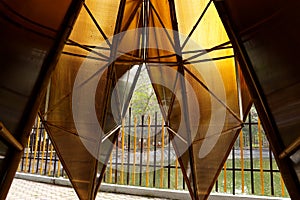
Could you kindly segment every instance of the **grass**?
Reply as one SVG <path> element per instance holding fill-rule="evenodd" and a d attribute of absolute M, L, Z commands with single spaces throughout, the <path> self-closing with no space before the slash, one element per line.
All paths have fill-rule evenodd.
<path fill-rule="evenodd" d="M 289 197 L 288 193 L 284 185 L 282 185 L 280 178 L 280 172 L 273 172 L 273 180 L 271 183 L 271 172 L 266 170 L 270 170 L 270 163 L 268 159 L 264 159 L 262 163 L 264 171 L 263 174 L 263 188 L 261 182 L 260 163 L 259 159 L 253 159 L 253 169 L 257 170 L 253 172 L 253 189 L 252 186 L 251 173 L 250 168 L 251 170 L 251 164 L 250 159 L 244 159 L 244 166 L 245 169 L 244 174 L 244 194 L 249 194 L 270 196 L 283 197 Z M 224 171 L 222 170 L 219 176 L 218 181 L 218 191 L 221 192 L 233 193 L 233 186 L 235 183 L 235 194 L 242 194 L 242 174 L 241 170 L 235 172 L 233 176 L 233 170 L 226 170 L 226 190 L 224 187 Z M 239 159 L 235 159 L 235 169 L 241 169 L 241 163 Z M 273 170 L 279 170 L 276 163 L 273 159 L 272 164 Z M 228 160 L 226 164 L 227 168 L 232 168 L 232 160 Z M 272 186 L 273 184 L 274 195 L 272 195 Z"/>
<path fill-rule="evenodd" d="M 251 166 L 250 159 L 244 159 L 244 166 L 245 169 L 244 174 L 244 194 L 262 195 L 268 196 L 285 197 L 289 197 L 288 193 L 284 185 L 282 189 L 280 178 L 280 172 L 273 172 L 273 181 L 271 184 L 271 173 L 268 171 L 264 171 L 263 174 L 264 185 L 262 194 L 262 190 L 259 159 L 253 159 L 253 168 L 257 170 L 253 172 L 253 192 L 252 189 L 251 179 L 250 164 Z M 169 178 L 168 176 L 168 168 L 164 168 L 162 178 L 161 180 L 161 170 L 151 171 L 148 174 L 149 178 L 148 180 L 148 184 L 146 184 L 146 172 L 141 174 L 141 182 L 140 179 L 139 166 L 136 166 L 135 181 L 133 183 L 133 175 L 131 171 L 129 174 L 129 185 L 157 188 L 167 188 L 174 189 L 183 190 L 183 177 L 180 168 L 178 168 L 178 172 L 177 185 L 175 182 L 175 168 L 170 168 Z M 233 180 L 233 171 L 228 169 L 232 167 L 232 160 L 228 158 L 227 162 L 226 179 L 226 190 L 224 187 L 224 171 L 222 170 L 218 178 L 217 184 L 218 192 L 233 193 L 233 185 L 235 185 L 235 194 L 242 194 L 242 175 L 241 171 L 236 170 L 234 173 L 235 178 Z M 118 171 L 117 176 L 117 182 L 115 182 L 115 170 L 113 170 L 112 177 L 112 183 L 121 184 L 120 176 L 122 172 Z M 268 159 L 263 159 L 263 170 L 270 170 L 270 164 Z M 237 169 L 241 169 L 241 163 L 239 159 L 235 159 L 235 168 Z M 105 182 L 109 183 L 110 181 L 109 167 L 107 168 Z M 123 177 L 123 184 L 127 184 L 127 172 L 124 172 Z M 273 170 L 278 170 L 276 162 L 273 160 L 272 164 L 273 166 Z M 274 194 L 272 196 L 271 187 L 273 183 Z M 213 187 L 213 192 L 216 191 L 216 186 Z M 174 163 L 171 163 L 171 166 L 174 166 Z M 155 173 L 155 182 L 153 178 Z M 160 184 L 162 179 L 162 185 Z M 184 189 L 187 189 L 186 185 Z M 132 165 L 130 169 L 132 170 Z M 124 166 L 124 168 L 128 166 Z"/>

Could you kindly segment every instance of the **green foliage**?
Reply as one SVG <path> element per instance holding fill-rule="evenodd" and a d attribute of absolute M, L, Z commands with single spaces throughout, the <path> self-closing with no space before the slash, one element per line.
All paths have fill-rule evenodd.
<path fill-rule="evenodd" d="M 147 71 L 147 70 L 144 66 L 142 69 L 133 94 L 131 101 L 132 115 L 134 116 L 149 115 L 153 116 L 155 112 L 159 112 L 159 107 L 157 99 L 149 77 Z"/>

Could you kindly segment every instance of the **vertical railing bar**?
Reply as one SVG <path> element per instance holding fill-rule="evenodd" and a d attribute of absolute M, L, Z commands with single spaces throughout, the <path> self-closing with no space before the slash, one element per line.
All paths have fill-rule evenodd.
<path fill-rule="evenodd" d="M 273 167 L 272 152 L 270 146 L 269 147 L 269 159 L 270 175 L 271 191 L 271 195 L 272 195 L 276 194 L 274 192 L 274 182 L 273 171 Z"/>
<path fill-rule="evenodd" d="M 164 187 L 163 186 L 163 182 L 164 170 L 164 120 L 162 120 L 161 139 L 161 159 L 160 174 L 160 188 Z"/>
<path fill-rule="evenodd" d="M 112 159 L 113 155 L 112 157 L 113 153 L 111 153 L 109 163 L 110 161 L 109 174 L 109 183 L 112 183 L 113 173 L 113 168 Z"/>
<path fill-rule="evenodd" d="M 121 137 L 121 164 L 120 179 L 120 184 L 123 184 L 124 178 L 124 159 L 125 151 L 124 147 L 125 143 L 125 131 L 124 129 L 125 119 L 122 119 Z"/>
<path fill-rule="evenodd" d="M 106 167 L 106 171 L 105 169 L 103 177 L 103 182 L 106 182 L 106 179 L 108 171 Z"/>
<path fill-rule="evenodd" d="M 115 144 L 115 150 L 116 148 L 115 155 L 116 153 L 115 162 L 115 184 L 119 183 L 118 182 L 118 151 L 119 147 L 118 149 L 119 144 L 118 146 L 119 140 L 119 133 L 117 139 L 117 140 Z"/>
<path fill-rule="evenodd" d="M 170 150 L 171 146 L 171 143 L 170 134 L 168 134 L 168 187 L 170 190 L 170 178 L 171 180 L 170 173 L 171 173 L 170 169 L 171 171 L 170 167 L 171 163 L 170 162 L 170 154 L 171 148 Z"/>
<path fill-rule="evenodd" d="M 57 158 L 57 154 L 55 150 L 54 155 L 54 161 L 53 174 L 52 176 L 55 177 L 56 171 Z"/>
<path fill-rule="evenodd" d="M 155 130 L 154 134 L 155 132 L 154 137 L 154 164 L 153 179 L 153 187 L 157 186 L 156 185 L 156 165 L 157 165 L 156 161 L 157 153 L 156 155 L 157 151 L 156 153 L 157 147 L 157 125 L 158 127 L 157 120 L 157 112 L 155 112 Z"/>
<path fill-rule="evenodd" d="M 135 184 L 135 173 L 136 157 L 136 144 L 137 128 L 137 119 L 138 118 L 134 117 L 134 146 L 133 155 L 134 153 L 133 158 L 133 165 L 132 176 L 132 180 L 134 186 Z"/>
<path fill-rule="evenodd" d="M 243 139 L 244 141 L 243 136 L 243 132 L 241 129 L 239 138 L 240 144 L 240 154 L 241 170 L 241 177 L 242 189 L 242 193 L 245 193 L 245 183 L 244 168 L 244 146 Z"/>
<path fill-rule="evenodd" d="M 175 185 L 174 183 L 175 186 L 174 187 L 177 191 L 178 187 L 178 160 L 176 157 L 175 164 Z"/>
<path fill-rule="evenodd" d="M 31 135 L 32 139 L 31 137 L 30 146 L 29 161 L 29 167 L 28 172 L 30 173 L 32 166 L 32 160 L 34 149 L 34 141 L 36 129 L 36 127 L 35 125 L 35 129 L 34 129 L 32 134 Z"/>
<path fill-rule="evenodd" d="M 235 194 L 235 148 L 233 145 L 232 152 L 232 192 L 234 196 Z"/>
<path fill-rule="evenodd" d="M 61 174 L 61 177 L 65 178 L 64 177 L 64 169 L 63 166 L 61 172 L 62 170 Z"/>
<path fill-rule="evenodd" d="M 182 180 L 183 186 L 183 190 L 187 189 L 186 188 L 186 184 L 184 178 Z"/>
<path fill-rule="evenodd" d="M 42 127 L 43 125 L 41 121 L 40 121 L 39 136 L 38 144 L 37 151 L 38 149 L 37 156 L 36 173 L 40 172 L 39 171 L 40 160 L 41 144 L 41 138 L 43 131 L 43 127 Z"/>
<path fill-rule="evenodd" d="M 131 184 L 129 183 L 130 173 L 129 175 L 130 167 L 130 155 L 131 147 L 130 143 L 131 145 L 131 139 L 130 141 L 131 137 L 131 108 L 130 106 L 129 111 L 128 127 L 128 135 L 127 150 L 127 185 Z"/>
<path fill-rule="evenodd" d="M 150 157 L 151 137 L 150 138 L 151 132 L 151 128 L 150 130 L 151 126 L 150 128 L 151 122 L 150 115 L 148 115 L 148 121 L 147 119 L 148 127 L 147 143 L 147 157 L 146 172 L 146 187 L 150 186 L 149 185 L 149 171 Z"/>
<path fill-rule="evenodd" d="M 251 193 L 254 194 L 255 192 L 254 185 L 254 181 L 253 166 L 253 153 L 252 149 L 253 151 L 252 136 L 252 122 L 251 118 L 252 116 L 250 111 L 249 114 L 249 138 L 250 154 L 250 163 L 251 173 L 250 171 L 251 175 Z"/>
<path fill-rule="evenodd" d="M 284 182 L 281 174 L 280 175 L 280 179 L 281 191 L 281 195 L 283 198 L 285 194 L 284 187 Z"/>
<path fill-rule="evenodd" d="M 31 144 L 30 146 L 31 142 L 31 135 L 32 135 L 31 133 L 28 139 L 26 152 L 25 165 L 25 170 L 23 171 L 28 172 L 27 169 L 27 167 L 29 167 L 28 159 L 29 155 L 30 150 L 31 152 L 31 146 L 30 148 Z"/>
<path fill-rule="evenodd" d="M 46 142 L 46 161 L 44 171 L 44 175 L 48 174 L 47 173 L 48 158 L 49 154 L 49 147 L 50 139 L 47 135 Z"/>
<path fill-rule="evenodd" d="M 143 149 L 144 137 L 143 139 L 144 135 L 143 137 L 144 122 L 144 115 L 142 115 L 142 124 L 140 138 L 140 147 L 141 145 L 140 152 L 140 165 L 139 180 L 139 184 L 141 187 L 142 183 L 142 171 L 143 165 L 142 167 L 143 153 Z"/>
<path fill-rule="evenodd" d="M 262 137 L 261 128 L 260 119 L 258 117 L 258 130 L 259 146 L 259 152 L 260 168 L 260 174 L 261 190 L 261 195 L 264 195 L 264 179 L 263 164 L 262 146 Z"/>
<path fill-rule="evenodd" d="M 36 162 L 35 164 L 36 158 L 37 148 L 39 131 L 40 121 L 39 117 L 37 117 L 37 122 L 35 134 L 34 147 L 34 151 L 33 162 L 31 172 L 34 173 Z"/>
<path fill-rule="evenodd" d="M 227 160 L 224 164 L 223 170 L 224 168 L 223 173 L 223 178 L 224 176 L 223 181 L 223 187 L 224 189 L 223 190 L 226 194 L 227 190 Z"/>
<path fill-rule="evenodd" d="M 43 128 L 43 137 L 42 148 L 42 152 L 41 163 L 40 174 L 42 175 L 43 168 L 44 164 L 45 150 L 46 143 L 45 145 L 46 141 L 46 131 L 44 127 Z"/>
<path fill-rule="evenodd" d="M 57 169 L 57 177 L 60 177 L 61 164 L 59 158 L 57 161 L 58 168 Z"/>
<path fill-rule="evenodd" d="M 52 167 L 53 157 L 53 146 L 51 142 L 50 144 L 50 156 L 49 165 L 48 172 L 48 176 L 50 176 Z"/>
<path fill-rule="evenodd" d="M 23 172 L 24 166 L 25 153 L 24 153 L 23 152 L 22 158 L 20 164 L 20 170 L 18 170 Z M 25 152 L 25 149 L 24 151 Z"/>

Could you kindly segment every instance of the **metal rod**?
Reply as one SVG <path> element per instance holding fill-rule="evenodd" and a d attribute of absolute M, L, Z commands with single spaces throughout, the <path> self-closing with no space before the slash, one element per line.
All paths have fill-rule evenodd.
<path fill-rule="evenodd" d="M 134 9 L 131 13 L 131 14 L 127 20 L 125 25 L 123 27 L 121 31 L 121 32 L 126 31 L 127 31 L 127 30 L 132 22 L 136 14 L 138 13 L 137 10 L 141 7 L 143 0 L 139 0 L 139 1 Z"/>
<path fill-rule="evenodd" d="M 232 58 L 236 57 L 233 55 L 228 55 L 230 56 L 226 56 L 211 58 L 203 59 L 201 60 L 189 61 L 186 59 L 183 61 L 185 65 L 186 64 L 193 64 L 197 63 L 208 62 L 220 60 Z"/>
<path fill-rule="evenodd" d="M 0 124 L 0 136 L 4 139 L 11 145 L 19 151 L 22 151 L 23 149 L 23 147 L 18 141 L 5 127 L 1 121 Z"/>
<path fill-rule="evenodd" d="M 164 32 L 165 32 L 167 37 L 168 37 L 168 39 L 170 42 L 173 48 L 175 49 L 175 45 L 172 40 L 170 35 L 167 30 L 167 29 L 164 24 L 159 14 L 152 3 L 151 2 L 150 0 L 149 3 L 150 1 L 150 6 L 151 8 L 154 12 L 158 19 L 160 23 L 163 28 Z"/>
<path fill-rule="evenodd" d="M 112 183 L 113 171 L 112 157 L 112 153 L 110 156 L 110 161 L 109 159 L 110 164 L 109 173 L 109 183 Z"/>
<path fill-rule="evenodd" d="M 186 94 L 187 94 L 186 90 L 185 79 L 183 79 L 184 75 L 185 77 L 184 64 L 182 58 L 182 54 L 181 50 L 180 43 L 176 13 L 175 4 L 174 0 L 169 0 L 170 14 L 171 19 L 172 23 L 172 27 L 174 31 L 173 33 L 174 35 L 174 43 L 175 47 L 174 49 L 177 56 L 176 57 L 178 63 L 179 63 L 177 72 L 178 71 L 182 76 L 182 77 L 183 78 L 179 78 L 181 89 L 182 98 L 184 107 L 183 108 L 183 113 L 185 113 L 185 117 L 184 117 L 188 143 L 191 144 L 192 142 L 191 135 L 190 119 L 188 114 L 188 103 Z M 199 199 L 198 192 L 198 186 L 196 182 L 196 163 L 194 159 L 193 152 L 193 145 L 189 145 L 188 148 L 190 167 L 190 178 L 191 179 L 185 180 L 190 182 L 192 179 L 193 189 L 191 195 L 192 199 L 198 200 Z"/>
<path fill-rule="evenodd" d="M 253 159 L 253 151 L 252 136 L 252 123 L 251 118 L 252 116 L 250 111 L 249 114 L 249 138 L 250 154 L 250 161 L 251 177 L 251 193 L 253 194 L 255 193 L 254 182 L 254 175 L 253 170 L 254 166 Z"/>
<path fill-rule="evenodd" d="M 118 167 L 118 159 L 119 155 L 118 157 L 119 149 L 119 139 L 117 135 L 117 140 L 115 144 L 115 150 L 116 148 L 115 154 L 116 152 L 115 161 L 115 178 L 114 176 L 115 180 L 114 180 L 115 182 L 113 183 L 117 184 L 118 182 L 118 169 L 117 171 Z"/>
<path fill-rule="evenodd" d="M 280 159 L 282 159 L 286 157 L 287 156 L 291 155 L 292 153 L 293 152 L 299 148 L 300 146 L 300 138 L 299 136 L 296 140 L 285 149 L 284 150 L 279 156 Z"/>
<path fill-rule="evenodd" d="M 29 151 L 31 151 L 30 146 L 30 142 L 31 138 L 29 135 L 27 146 L 26 152 L 25 167 L 25 172 L 29 172 L 27 170 L 27 168 L 29 164 L 28 163 Z"/>
<path fill-rule="evenodd" d="M 235 126 L 226 130 L 222 131 L 220 135 L 220 133 L 216 133 L 211 135 L 204 138 L 195 139 L 192 143 L 195 144 L 200 142 L 204 140 L 205 139 L 211 138 L 217 136 L 221 136 L 232 132 L 236 130 L 236 131 L 241 129 L 242 128 L 241 125 L 236 125 L 238 126 Z"/>
<path fill-rule="evenodd" d="M 134 144 L 133 155 L 134 153 L 133 158 L 133 163 L 132 178 L 132 182 L 134 186 L 135 184 L 135 174 L 136 158 L 136 146 L 137 130 L 137 119 L 138 118 L 134 117 Z"/>
<path fill-rule="evenodd" d="M 50 144 L 50 158 L 48 170 L 48 176 L 52 175 L 51 174 L 52 165 L 53 157 L 53 146 L 51 142 Z"/>
<path fill-rule="evenodd" d="M 130 175 L 129 176 L 130 168 L 130 161 L 131 145 L 131 139 L 130 141 L 131 137 L 131 109 L 129 106 L 129 110 L 128 123 L 129 123 L 128 126 L 128 134 L 127 149 L 127 158 L 128 156 L 127 161 L 127 185 L 131 184 L 129 183 Z"/>
<path fill-rule="evenodd" d="M 170 150 L 171 146 L 171 137 L 169 133 L 168 135 L 168 166 L 167 164 L 168 170 L 168 181 L 167 185 L 168 189 L 170 189 L 170 185 L 171 185 L 170 181 L 171 177 L 171 170 L 170 165 L 172 164 L 170 163 L 171 157 L 171 153 L 170 155 L 171 149 Z"/>
<path fill-rule="evenodd" d="M 42 135 L 43 129 L 42 124 L 40 121 L 41 126 L 40 124 L 39 138 L 38 141 L 37 156 L 36 172 L 37 173 L 38 173 L 40 165 L 40 161 L 41 147 L 42 139 L 41 141 L 42 137 Z"/>
<path fill-rule="evenodd" d="M 239 116 L 236 115 L 234 111 L 233 111 L 222 101 L 204 84 L 200 79 L 193 74 L 190 70 L 185 67 L 184 67 L 186 72 L 192 76 L 192 78 L 194 78 L 203 88 L 215 98 L 218 102 L 224 106 L 227 110 L 228 111 L 241 123 L 243 123 L 239 117 Z"/>
<path fill-rule="evenodd" d="M 161 135 L 161 163 L 159 164 L 161 164 L 160 168 L 161 166 L 160 171 L 160 188 L 162 188 L 164 184 L 162 183 L 164 183 L 163 178 L 164 180 L 164 120 L 162 119 Z"/>
<path fill-rule="evenodd" d="M 83 44 L 81 43 L 82 46 L 92 49 L 97 49 L 109 51 L 112 49 L 108 47 L 106 47 L 99 46 L 93 45 Z M 77 44 L 75 44 L 67 40 L 65 43 L 65 45 L 69 46 L 73 46 L 77 47 Z"/>
<path fill-rule="evenodd" d="M 245 191 L 245 181 L 244 166 L 244 146 L 243 131 L 241 130 L 239 138 L 240 146 L 240 156 L 241 160 L 240 158 L 241 166 L 241 185 L 242 193 L 246 192 Z"/>
<path fill-rule="evenodd" d="M 34 168 L 36 164 L 35 162 L 36 160 L 37 149 L 38 145 L 38 141 L 39 137 L 37 136 L 39 136 L 40 126 L 40 119 L 41 118 L 37 117 L 37 123 L 35 135 L 35 139 L 34 142 L 35 140 L 34 152 L 32 169 L 32 173 L 34 173 Z"/>
<path fill-rule="evenodd" d="M 69 41 L 75 45 L 76 46 L 85 50 L 101 57 L 107 59 L 108 59 L 110 58 L 105 55 L 101 53 L 97 52 L 92 49 L 80 44 L 80 43 L 77 42 L 70 39 L 67 40 Z"/>
<path fill-rule="evenodd" d="M 269 148 L 269 159 L 270 175 L 271 191 L 271 195 L 272 195 L 276 194 L 274 192 L 274 183 L 273 168 L 273 164 L 272 153 L 270 145 Z"/>
<path fill-rule="evenodd" d="M 155 56 L 151 57 L 149 56 L 148 55 L 147 60 L 151 60 L 165 58 L 170 58 L 175 56 L 177 55 L 173 53 L 171 54 L 160 56 Z"/>
<path fill-rule="evenodd" d="M 74 53 L 66 51 L 63 51 L 62 54 L 76 57 L 88 59 L 102 61 L 108 62 L 109 60 L 107 59 L 96 57 L 86 55 Z"/>
<path fill-rule="evenodd" d="M 60 177 L 61 173 L 60 175 L 61 171 L 61 163 L 59 159 L 56 161 L 58 162 L 57 165 L 58 166 L 57 173 L 57 177 Z"/>
<path fill-rule="evenodd" d="M 178 189 L 178 159 L 176 159 L 175 162 L 175 183 L 174 188 L 177 189 Z"/>
<path fill-rule="evenodd" d="M 259 153 L 260 169 L 260 174 L 261 190 L 261 195 L 264 195 L 264 179 L 263 164 L 263 160 L 262 147 L 263 143 L 261 128 L 260 120 L 258 117 L 258 130 L 259 146 Z"/>
<path fill-rule="evenodd" d="M 281 174 L 280 175 L 280 179 L 281 191 L 281 195 L 284 196 L 285 194 L 284 186 L 284 182 Z"/>
<path fill-rule="evenodd" d="M 224 165 L 223 176 L 223 185 L 224 191 L 226 194 L 227 190 L 227 164 L 225 161 Z"/>
<path fill-rule="evenodd" d="M 150 186 L 149 185 L 149 171 L 150 167 L 149 169 L 150 161 L 150 154 L 151 140 L 151 136 L 150 138 L 151 132 L 151 128 L 150 126 L 151 122 L 150 115 L 148 115 L 147 123 L 148 127 L 147 132 L 148 132 L 147 139 L 147 156 L 146 171 L 146 187 Z"/>
<path fill-rule="evenodd" d="M 124 180 L 124 164 L 125 148 L 125 128 L 124 130 L 125 119 L 122 119 L 121 135 L 121 166 L 120 179 L 120 183 L 123 184 Z"/>
<path fill-rule="evenodd" d="M 106 84 L 104 88 L 104 94 L 108 96 L 109 97 L 111 94 L 111 90 L 114 85 L 112 85 L 117 83 L 116 77 L 115 64 L 114 62 L 109 66 L 107 74 L 108 78 L 106 82 Z M 109 159 L 109 153 L 105 159 L 105 162 L 101 172 L 97 183 L 96 183 L 98 167 L 99 163 L 95 161 L 95 165 L 93 169 L 94 178 L 91 184 L 93 185 L 93 189 L 94 199 L 96 196 L 99 188 L 105 171 L 106 165 Z M 117 19 L 115 27 L 114 34 L 116 34 L 120 33 L 125 10 L 126 0 L 121 0 L 120 5 L 118 11 Z M 104 103 L 103 101 L 104 108 L 101 113 L 100 116 L 100 125 L 105 128 L 109 104 L 109 98 L 105 98 Z M 113 38 L 110 54 L 110 58 L 111 60 L 115 60 L 117 53 L 119 42 L 117 38 Z M 117 108 L 120 109 L 120 100 L 118 94 L 117 97 Z M 113 143 L 117 138 L 117 134 L 115 134 L 113 138 Z M 115 177 L 115 181 L 117 184 L 117 169 L 116 172 Z M 107 151 L 109 152 L 113 151 L 112 150 L 113 145 L 111 145 L 111 148 Z M 100 154 L 100 146 L 98 146 L 98 154 Z M 118 155 L 118 148 L 116 148 L 116 152 Z M 121 114 L 121 110 L 117 110 L 120 111 L 117 113 Z M 116 163 L 116 170 L 117 168 L 117 161 Z M 116 156 L 116 160 L 117 158 L 119 156 Z M 118 147 L 118 141 L 116 144 L 117 144 Z"/>
<path fill-rule="evenodd" d="M 153 177 L 153 187 L 157 186 L 156 185 L 156 164 L 157 150 L 156 152 L 157 148 L 157 112 L 155 112 L 155 125 L 154 134 L 155 132 L 154 137 L 154 162 Z"/>
<path fill-rule="evenodd" d="M 214 48 L 214 50 L 219 50 L 230 49 L 234 48 L 231 46 L 216 46 L 208 49 L 198 49 L 196 50 L 182 51 L 183 56 L 185 54 L 200 53 L 204 53 L 212 50 L 212 48 Z M 225 42 L 229 44 L 228 45 L 230 44 L 229 40 L 228 42 Z"/>
<path fill-rule="evenodd" d="M 126 100 L 125 98 L 125 102 L 124 105 L 122 109 L 121 117 L 124 118 L 126 114 L 128 107 L 130 103 L 130 101 L 134 92 L 135 86 L 136 86 L 141 70 L 142 66 L 141 64 L 138 68 L 138 69 L 134 77 L 134 79 L 129 90 L 129 94 L 128 95 Z M 128 82 L 128 80 L 126 83 L 126 87 Z"/>
<path fill-rule="evenodd" d="M 83 5 L 86 10 L 94 23 L 97 28 L 101 34 L 102 36 L 105 40 L 109 47 L 111 47 L 111 45 L 108 39 L 108 38 L 104 32 L 95 18 L 90 10 L 86 4 L 87 3 L 83 3 Z"/>
<path fill-rule="evenodd" d="M 235 174 L 235 170 L 236 172 L 235 167 L 235 149 L 233 145 L 232 152 L 232 192 L 234 196 L 235 192 L 235 176 L 236 178 Z"/>
<path fill-rule="evenodd" d="M 200 22 L 204 16 L 209 7 L 212 2 L 212 0 L 210 0 L 207 4 L 200 16 L 192 29 L 185 40 L 181 48 L 181 50 L 184 48 L 187 43 L 194 32 L 198 26 Z"/>
<path fill-rule="evenodd" d="M 101 143 L 102 143 L 106 140 L 113 134 L 115 133 L 115 131 L 119 129 L 122 125 L 118 125 L 110 131 L 102 138 Z"/>
<path fill-rule="evenodd" d="M 139 185 L 142 186 L 142 176 L 143 172 L 142 174 L 143 167 L 142 169 L 143 157 L 143 152 L 144 144 L 143 146 L 144 140 L 144 128 L 143 130 L 144 124 L 144 115 L 142 115 L 142 122 L 141 122 L 142 124 L 140 136 L 140 146 L 141 144 L 140 153 L 140 159 L 139 157 L 140 161 L 139 159 L 140 163 L 139 178 Z"/>
<path fill-rule="evenodd" d="M 180 136 L 177 132 L 174 131 L 171 127 L 167 126 L 166 128 L 170 131 L 182 141 L 186 144 L 188 144 L 186 140 Z"/>

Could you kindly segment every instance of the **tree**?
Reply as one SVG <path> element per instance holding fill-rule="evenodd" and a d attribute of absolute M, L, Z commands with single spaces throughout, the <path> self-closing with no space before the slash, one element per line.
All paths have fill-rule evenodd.
<path fill-rule="evenodd" d="M 133 96 L 132 95 L 130 106 L 131 104 L 132 114 L 135 116 L 145 115 L 149 115 L 153 116 L 156 112 L 160 112 L 160 111 L 157 99 L 148 74 L 147 70 L 145 66 L 143 66 L 134 91 Z"/>

